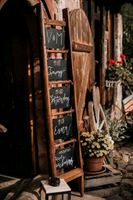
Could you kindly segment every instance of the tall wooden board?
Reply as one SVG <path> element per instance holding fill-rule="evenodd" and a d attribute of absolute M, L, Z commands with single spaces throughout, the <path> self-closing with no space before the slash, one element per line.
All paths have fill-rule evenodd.
<path fill-rule="evenodd" d="M 89 23 L 87 17 L 82 9 L 77 9 L 70 12 L 71 35 L 72 41 L 72 51 L 73 63 L 74 79 L 76 87 L 76 96 L 77 112 L 79 129 L 81 125 L 82 127 L 82 120 L 85 103 L 86 94 L 88 86 L 88 81 L 90 81 L 90 79 L 93 79 L 92 74 L 92 47 L 93 43 L 92 40 L 92 36 Z"/>

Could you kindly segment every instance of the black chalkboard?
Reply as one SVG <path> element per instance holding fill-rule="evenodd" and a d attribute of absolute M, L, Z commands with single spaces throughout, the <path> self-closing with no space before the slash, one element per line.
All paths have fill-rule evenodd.
<path fill-rule="evenodd" d="M 74 148 L 71 144 L 70 146 L 64 148 L 56 151 L 55 157 L 56 161 L 56 168 L 59 169 L 63 168 L 64 169 L 69 169 L 74 167 Z"/>
<path fill-rule="evenodd" d="M 67 80 L 68 76 L 67 78 L 67 60 L 65 59 L 48 59 L 48 71 L 49 81 L 60 80 Z"/>
<path fill-rule="evenodd" d="M 50 89 L 50 99 L 51 107 L 52 109 L 57 108 L 57 109 L 60 108 L 66 108 L 70 107 L 70 86 L 64 86 L 60 87 L 54 87 Z"/>
<path fill-rule="evenodd" d="M 64 49 L 65 47 L 65 32 L 64 30 L 60 30 L 53 28 L 47 28 L 45 29 L 46 39 L 46 48 L 53 48 L 57 49 L 56 48 L 60 49 Z"/>
<path fill-rule="evenodd" d="M 68 116 L 65 116 L 61 118 L 54 119 L 53 122 L 54 137 L 55 141 L 57 139 L 67 139 L 71 137 L 72 135 L 72 115 Z"/>

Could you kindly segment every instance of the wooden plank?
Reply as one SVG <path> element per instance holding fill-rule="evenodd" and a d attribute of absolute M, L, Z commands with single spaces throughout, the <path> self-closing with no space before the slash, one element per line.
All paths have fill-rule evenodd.
<path fill-rule="evenodd" d="M 94 110 L 93 106 L 93 102 L 88 102 L 88 109 L 89 119 L 89 123 L 90 131 L 92 131 L 96 130 L 96 126 L 94 113 L 93 108 Z"/>
<path fill-rule="evenodd" d="M 120 175 L 116 175 L 114 176 L 110 176 L 107 178 L 108 177 L 103 177 L 91 179 L 89 180 L 85 180 L 85 188 L 90 188 L 94 187 L 107 185 L 110 184 L 120 183 L 122 179 L 122 176 Z"/>
<path fill-rule="evenodd" d="M 49 84 L 50 86 L 54 84 L 69 84 L 73 85 L 73 82 L 71 80 L 67 80 L 63 81 L 64 80 L 60 81 L 50 81 Z"/>
<path fill-rule="evenodd" d="M 87 53 L 91 52 L 93 47 L 90 45 L 77 42 L 73 41 L 72 44 L 73 51 L 85 52 L 89 52 Z"/>
<path fill-rule="evenodd" d="M 69 144 L 76 142 L 76 139 L 72 139 L 61 143 L 55 144 L 55 148 L 56 148 Z"/>
<path fill-rule="evenodd" d="M 123 183 L 121 184 L 125 183 L 129 184 L 133 186 L 133 179 L 125 178 L 123 178 L 121 183 Z"/>
<path fill-rule="evenodd" d="M 75 111 L 76 110 L 72 109 L 68 111 L 57 112 L 52 114 L 52 116 L 55 116 L 68 114 L 75 112 Z"/>
<path fill-rule="evenodd" d="M 70 170 L 72 171 L 67 172 L 62 175 L 57 176 L 60 178 L 64 178 L 67 182 L 72 180 L 76 178 L 78 178 L 82 176 L 83 176 L 84 173 L 82 169 L 81 168 L 78 168 L 74 169 Z"/>
<path fill-rule="evenodd" d="M 54 20 L 46 19 L 45 23 L 46 25 L 59 26 L 63 26 L 61 27 L 66 26 L 66 22 L 64 21 L 58 20 Z"/>
<path fill-rule="evenodd" d="M 102 31 L 102 38 L 99 38 L 102 40 L 100 41 L 102 44 L 101 48 L 102 52 L 101 51 L 102 55 L 100 70 L 100 81 L 99 79 L 100 84 L 100 88 L 101 104 L 102 106 L 105 105 L 105 74 L 106 76 L 105 71 L 107 64 L 107 38 L 105 37 L 106 33 L 106 12 L 105 7 L 102 7 L 102 18 L 101 23 L 103 23 L 99 25 L 102 27 L 101 33 Z"/>
<path fill-rule="evenodd" d="M 120 191 L 120 187 L 118 186 L 108 186 L 104 189 L 99 189 L 97 188 L 94 190 L 89 191 L 91 190 L 85 192 L 88 194 L 93 195 L 100 197 L 106 197 L 116 194 L 114 193 L 119 193 Z"/>
<path fill-rule="evenodd" d="M 100 94 L 99 87 L 93 86 L 93 100 L 95 113 L 97 113 L 98 109 L 99 109 L 100 99 Z"/>
<path fill-rule="evenodd" d="M 133 172 L 126 172 L 123 177 L 126 178 L 133 179 Z"/>
<path fill-rule="evenodd" d="M 62 54 L 68 53 L 68 50 L 62 50 L 50 49 L 45 50 L 48 52 L 46 53 L 64 53 Z"/>

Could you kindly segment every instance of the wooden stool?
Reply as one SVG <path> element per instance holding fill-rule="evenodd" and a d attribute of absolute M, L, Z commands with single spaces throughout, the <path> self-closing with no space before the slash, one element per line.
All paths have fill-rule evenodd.
<path fill-rule="evenodd" d="M 67 194 L 68 196 L 68 200 L 71 200 L 71 189 L 65 181 L 64 179 L 60 179 L 60 185 L 58 186 L 52 186 L 48 184 L 48 181 L 44 180 L 46 181 L 41 181 L 41 186 L 43 191 L 44 190 L 46 196 L 45 200 L 48 200 L 49 199 L 49 195 L 50 196 L 54 197 L 54 195 L 62 195 L 62 200 L 64 199 L 64 194 Z M 41 200 L 43 200 L 42 197 Z"/>

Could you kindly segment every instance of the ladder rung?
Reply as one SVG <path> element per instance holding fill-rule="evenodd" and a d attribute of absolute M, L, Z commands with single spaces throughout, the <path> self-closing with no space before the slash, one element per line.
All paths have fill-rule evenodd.
<path fill-rule="evenodd" d="M 66 26 L 66 22 L 65 21 L 55 20 L 46 20 L 45 23 L 47 25 L 60 26 Z"/>
<path fill-rule="evenodd" d="M 76 139 L 72 139 L 68 141 L 67 141 L 57 144 L 55 144 L 55 148 L 56 148 L 69 144 L 73 143 L 77 141 Z"/>
<path fill-rule="evenodd" d="M 53 113 L 52 116 L 57 116 L 61 115 L 70 114 L 74 112 L 76 110 L 72 109 L 68 111 L 56 112 L 58 113 Z"/>
<path fill-rule="evenodd" d="M 82 168 L 77 168 L 73 169 L 67 172 L 65 172 L 62 174 L 58 175 L 59 178 L 63 178 L 64 179 L 68 182 L 68 181 L 72 181 L 73 179 L 78 178 L 85 175 L 84 174 L 84 173 Z"/>
<path fill-rule="evenodd" d="M 47 49 L 47 53 L 68 53 L 68 50 L 64 50 L 58 49 L 59 50 L 51 49 Z"/>
<path fill-rule="evenodd" d="M 70 80 L 60 80 L 58 81 L 50 81 L 49 83 L 50 87 L 52 84 L 72 84 L 73 86 L 73 82 Z"/>

